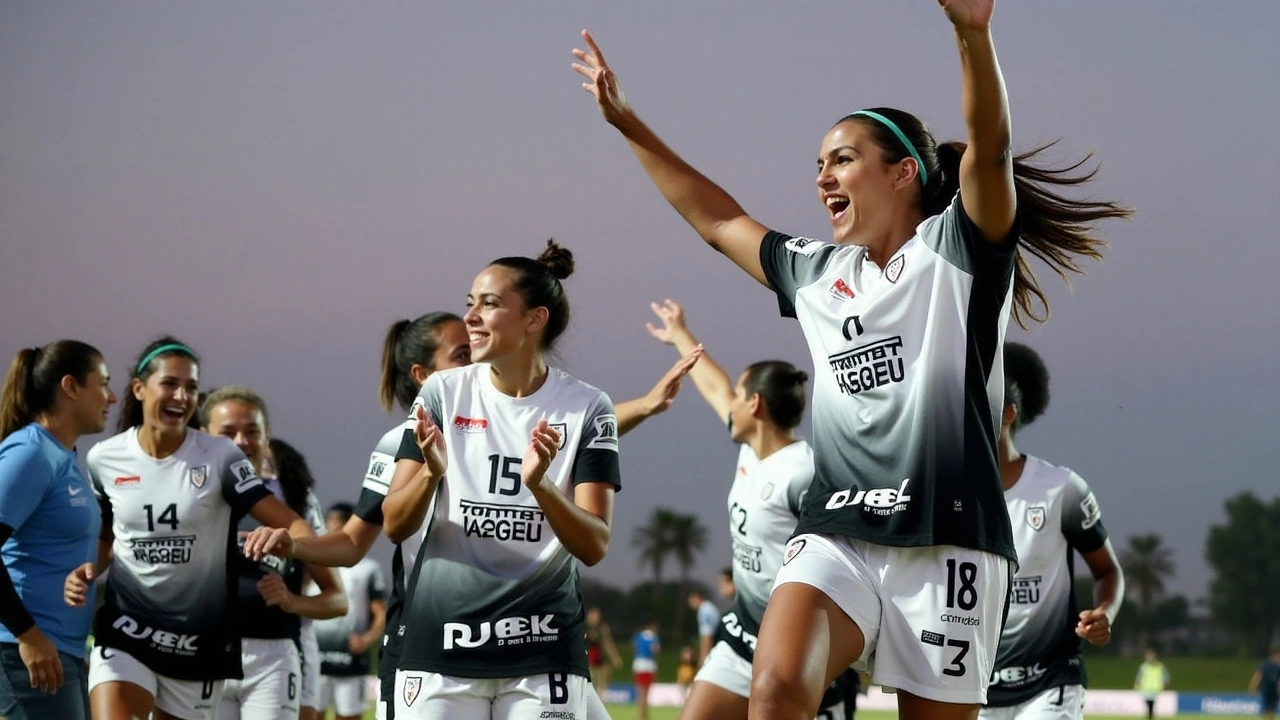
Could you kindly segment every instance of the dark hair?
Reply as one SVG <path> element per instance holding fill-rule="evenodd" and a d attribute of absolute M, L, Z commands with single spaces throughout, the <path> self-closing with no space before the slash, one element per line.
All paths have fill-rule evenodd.
<path fill-rule="evenodd" d="M 253 406 L 262 413 L 264 426 L 263 431 L 268 430 L 270 426 L 269 413 L 267 405 L 260 395 L 247 387 L 235 385 L 230 385 L 207 392 L 199 394 L 199 414 L 201 428 L 209 428 L 212 410 L 220 404 L 231 401 L 237 401 Z"/>
<path fill-rule="evenodd" d="M 34 420 L 38 415 L 54 408 L 62 378 L 70 375 L 83 387 L 90 373 L 97 369 L 103 357 L 95 347 L 79 341 L 63 339 L 51 342 L 41 347 L 23 348 L 16 353 L 9 367 L 0 396 L 0 438 L 4 438 Z"/>
<path fill-rule="evenodd" d="M 439 346 L 440 330 L 446 323 L 454 321 L 462 322 L 461 318 L 454 314 L 446 312 L 430 312 L 413 320 L 403 319 L 396 322 L 387 330 L 383 345 L 379 398 L 384 410 L 390 411 L 395 401 L 408 413 L 420 389 L 411 374 L 412 365 L 418 364 L 435 371 L 434 355 Z"/>
<path fill-rule="evenodd" d="M 326 515 L 338 514 L 344 523 L 354 515 L 354 507 L 350 502 L 341 501 L 333 504 L 327 510 Z"/>
<path fill-rule="evenodd" d="M 1053 141 L 1011 158 L 1019 216 L 1019 247 L 1014 276 L 1014 316 L 1020 326 L 1026 327 L 1028 321 L 1043 322 L 1049 317 L 1049 304 L 1036 276 L 1026 260 L 1027 253 L 1040 259 L 1062 279 L 1069 281 L 1068 272 L 1083 273 L 1077 258 L 1084 257 L 1100 260 L 1104 242 L 1091 234 L 1092 226 L 1102 219 L 1130 217 L 1133 211 L 1112 201 L 1074 200 L 1052 191 L 1054 186 L 1079 186 L 1093 179 L 1099 169 L 1081 170 L 1092 158 L 1092 153 L 1065 167 L 1047 167 L 1031 164 L 1032 160 L 1055 145 Z M 960 159 L 968 146 L 962 142 L 938 143 L 924 123 L 911 114 L 893 108 L 873 108 L 874 112 L 892 121 L 913 144 L 923 164 L 927 181 L 920 195 L 920 208 L 926 217 L 937 215 L 945 209 L 959 190 Z M 887 163 L 896 163 L 910 156 L 908 149 L 891 129 L 882 123 L 864 115 L 852 114 L 837 122 L 854 121 L 867 128 Z"/>
<path fill-rule="evenodd" d="M 315 481 L 305 457 L 292 445 L 276 437 L 270 437 L 269 444 L 277 476 L 283 492 L 285 504 L 301 516 L 306 517 L 308 492 L 315 486 Z"/>
<path fill-rule="evenodd" d="M 190 347 L 173 337 L 167 335 L 154 340 L 146 346 L 132 365 L 128 376 L 130 383 L 134 378 L 144 383 L 154 373 L 158 366 L 157 362 L 163 358 L 177 356 L 187 357 L 198 365 L 199 359 Z M 121 432 L 143 424 L 143 407 L 130 388 L 124 392 L 121 401 L 121 409 L 117 422 L 117 431 Z"/>
<path fill-rule="evenodd" d="M 216 390 L 202 391 L 197 394 L 197 412 L 193 414 L 190 420 L 188 420 L 187 426 L 192 429 L 201 430 L 208 426 L 203 409 L 209 395 Z"/>
<path fill-rule="evenodd" d="M 544 351 L 549 351 L 567 327 L 570 317 L 570 307 L 561 281 L 571 275 L 574 270 L 573 254 L 550 237 L 544 250 L 536 260 L 528 257 L 514 256 L 500 258 L 490 263 L 515 271 L 516 277 L 514 285 L 516 291 L 521 297 L 526 309 L 546 307 L 548 311 L 548 319 L 542 338 L 541 344 Z"/>
<path fill-rule="evenodd" d="M 1042 414 L 1047 407 L 1050 399 L 1048 370 L 1041 357 L 1030 347 L 1016 343 L 1006 343 L 1004 348 L 1005 404 L 1014 404 L 1018 411 L 1018 416 L 1013 427 L 1015 431 L 1031 423 Z"/>
<path fill-rule="evenodd" d="M 720 575 L 727 578 L 732 579 L 733 575 L 733 570 L 731 566 L 724 566 L 720 571 Z"/>
<path fill-rule="evenodd" d="M 800 424 L 805 406 L 805 393 L 804 384 L 809 376 L 788 362 L 777 360 L 755 362 L 747 367 L 743 381 L 744 389 L 748 395 L 759 394 L 764 402 L 769 418 L 779 427 L 789 430 L 796 427 Z"/>

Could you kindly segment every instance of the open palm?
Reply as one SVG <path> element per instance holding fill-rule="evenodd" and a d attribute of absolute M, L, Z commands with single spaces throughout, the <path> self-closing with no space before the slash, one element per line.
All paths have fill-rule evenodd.
<path fill-rule="evenodd" d="M 600 110 L 606 121 L 616 124 L 630 109 L 615 74 L 609 66 L 596 42 L 587 30 L 582 30 L 582 37 L 589 50 L 573 49 L 572 54 L 581 62 L 572 64 L 573 69 L 587 79 L 582 84 L 584 89 L 595 97 Z"/>
<path fill-rule="evenodd" d="M 434 477 L 443 477 L 447 469 L 447 454 L 444 439 L 444 435 L 423 408 L 419 407 L 416 412 L 415 439 L 424 458 L 425 463 Z"/>
<path fill-rule="evenodd" d="M 989 29 L 994 9 L 995 0 L 938 0 L 940 5 L 953 25 L 958 28 L 980 30 Z"/>

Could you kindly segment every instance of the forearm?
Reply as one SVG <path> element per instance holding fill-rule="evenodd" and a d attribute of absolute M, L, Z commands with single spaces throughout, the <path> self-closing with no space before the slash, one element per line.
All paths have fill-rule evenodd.
<path fill-rule="evenodd" d="M 593 566 L 603 559 L 607 551 L 611 535 L 610 527 L 603 519 L 580 507 L 544 477 L 541 481 L 529 486 L 550 527 L 565 548 L 587 566 Z"/>
<path fill-rule="evenodd" d="M 370 628 L 362 635 L 362 639 L 368 647 L 377 647 L 385 631 L 385 624 L 386 618 L 385 611 L 381 613 L 375 613 Z"/>
<path fill-rule="evenodd" d="M 113 541 L 99 539 L 97 553 L 94 571 L 96 577 L 100 578 L 109 568 L 113 561 Z"/>
<path fill-rule="evenodd" d="M 348 598 L 341 588 L 330 588 L 316 595 L 295 595 L 290 610 L 293 614 L 303 617 L 320 620 L 343 616 L 348 612 Z"/>
<path fill-rule="evenodd" d="M 733 388 L 729 377 L 725 370 L 704 350 L 703 354 L 689 371 L 688 375 L 703 398 L 715 411 L 720 420 L 724 421 L 733 396 Z M 682 326 L 671 333 L 670 338 L 673 347 L 682 355 L 691 352 L 699 343 L 695 335 L 686 327 Z"/>
<path fill-rule="evenodd" d="M 300 538 L 293 541 L 292 557 L 303 562 L 329 567 L 351 567 L 362 559 L 367 552 L 367 548 L 361 548 L 357 541 L 344 531 L 340 531 L 313 538 Z"/>
<path fill-rule="evenodd" d="M 617 123 L 617 128 L 627 139 L 633 152 L 662 195 L 698 234 L 714 247 L 720 249 L 720 230 L 725 223 L 745 215 L 743 208 L 724 190 L 683 160 L 670 148 L 632 111 Z"/>
<path fill-rule="evenodd" d="M 402 542 L 416 532 L 423 524 L 427 510 L 439 486 L 441 478 L 432 476 L 429 467 L 425 464 L 404 486 L 390 490 L 383 503 L 384 531 L 390 540 L 396 543 Z"/>
<path fill-rule="evenodd" d="M 969 144 L 966 154 L 972 153 L 974 160 L 984 164 L 1003 164 L 1009 161 L 1012 141 L 1009 108 L 1005 84 L 1000 71 L 990 30 L 955 31 L 962 73 L 962 103 Z"/>
<path fill-rule="evenodd" d="M 1107 616 L 1109 624 L 1113 625 L 1123 602 L 1124 592 L 1124 578 L 1118 567 L 1113 566 L 1109 571 L 1095 578 L 1094 593 L 1095 607 L 1103 610 Z"/>

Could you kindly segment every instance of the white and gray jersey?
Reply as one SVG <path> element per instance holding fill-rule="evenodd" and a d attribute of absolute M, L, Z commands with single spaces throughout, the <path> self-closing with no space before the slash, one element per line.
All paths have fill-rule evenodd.
<path fill-rule="evenodd" d="M 568 672 L 588 677 L 585 625 L 577 562 L 553 532 L 535 498 L 521 482 L 521 464 L 534 426 L 543 418 L 561 434 L 562 444 L 545 477 L 570 497 L 578 483 L 597 482 L 620 486 L 617 421 L 610 398 L 603 392 L 551 367 L 543 386 L 529 396 L 517 398 L 500 393 L 492 384 L 489 364 L 481 363 L 437 372 L 424 383 L 418 401 L 444 432 L 449 467 L 438 491 L 426 536 L 409 578 L 408 593 L 398 629 L 401 634 L 399 668 L 474 678 L 507 678 L 550 672 Z M 397 458 L 423 461 L 412 432 L 408 430 Z"/>
<path fill-rule="evenodd" d="M 1012 580 L 1007 617 L 1000 640 L 987 705 L 997 707 L 1020 705 L 1050 688 L 1062 685 L 1086 685 L 1086 677 L 1079 653 L 1080 641 L 1074 630 L 1079 616 L 1073 589 L 1073 552 L 1090 553 L 1102 547 L 1107 539 L 1098 502 L 1085 481 L 1073 471 L 1028 455 L 1019 481 L 1004 493 L 1020 564 Z"/>
<path fill-rule="evenodd" d="M 371 603 L 385 599 L 387 589 L 385 579 L 380 565 L 370 558 L 364 558 L 351 567 L 339 567 L 338 571 L 345 587 L 348 599 L 348 610 L 345 616 L 317 621 L 314 625 L 321 654 L 321 674 L 332 676 L 362 676 L 368 673 L 369 665 L 368 652 L 357 656 L 350 653 L 349 638 L 351 634 L 362 634 L 368 631 L 372 622 Z"/>
<path fill-rule="evenodd" d="M 94 620 L 95 644 L 127 652 L 164 677 L 186 680 L 211 680 L 241 677 L 239 629 L 235 575 L 235 519 L 270 493 L 240 450 L 229 440 L 188 429 L 182 445 L 171 455 L 160 460 L 149 455 L 139 445 L 135 428 L 96 444 L 88 453 L 86 463 L 104 514 L 104 524 L 113 531 L 113 562 L 107 578 L 105 600 Z"/>
<path fill-rule="evenodd" d="M 720 637 L 742 658 L 752 661 L 762 618 L 787 543 L 794 532 L 801 510 L 802 501 L 814 475 L 813 451 L 805 441 L 797 441 L 760 460 L 749 445 L 742 443 L 727 504 L 730 534 L 733 540 L 733 558 L 732 575 L 736 591 L 732 607 L 722 618 Z"/>
<path fill-rule="evenodd" d="M 953 545 L 991 552 L 1016 560 L 1008 516 L 1003 506 L 996 443 L 1003 393 L 1002 347 L 1011 304 L 1017 228 L 1000 246 L 985 242 L 966 214 L 958 196 L 944 212 L 923 221 L 912 238 L 881 268 L 872 263 L 864 246 L 842 246 L 769 232 L 760 245 L 763 272 L 777 293 L 782 314 L 799 319 L 815 365 L 812 413 L 815 477 L 797 533 L 821 533 L 854 537 L 889 546 Z"/>

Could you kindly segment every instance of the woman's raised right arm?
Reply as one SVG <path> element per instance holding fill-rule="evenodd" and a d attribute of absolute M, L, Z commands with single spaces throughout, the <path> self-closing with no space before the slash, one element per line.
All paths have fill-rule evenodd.
<path fill-rule="evenodd" d="M 636 114 L 626 101 L 615 76 L 589 32 L 581 33 L 589 50 L 574 49 L 573 54 L 581 62 L 573 64 L 573 69 L 585 77 L 583 88 L 594 96 L 605 119 L 621 132 L 650 178 L 671 205 L 710 246 L 727 257 L 762 284 L 769 286 L 759 259 L 760 245 L 768 229 L 749 216 L 727 192 L 687 163 L 665 144 Z"/>

